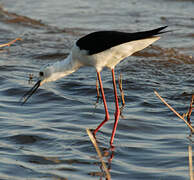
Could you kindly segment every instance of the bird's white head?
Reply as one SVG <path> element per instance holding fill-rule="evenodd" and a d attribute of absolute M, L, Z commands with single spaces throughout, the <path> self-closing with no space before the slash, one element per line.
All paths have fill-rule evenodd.
<path fill-rule="evenodd" d="M 48 64 L 42 67 L 39 72 L 38 76 L 38 80 L 34 86 L 23 96 L 22 100 L 22 104 L 24 104 L 35 92 L 40 86 L 47 82 L 55 81 L 58 79 L 68 75 L 69 74 L 70 74 L 77 70 L 81 65 L 78 63 L 73 61 L 70 54 L 65 60 L 56 62 L 57 63 L 52 64 Z"/>
<path fill-rule="evenodd" d="M 39 77 L 38 78 L 41 82 L 40 81 L 40 85 L 45 84 L 43 83 L 53 81 L 53 65 L 52 64 L 48 64 L 44 66 L 40 69 L 39 73 Z"/>
<path fill-rule="evenodd" d="M 36 91 L 40 86 L 46 82 L 52 81 L 52 73 L 53 69 L 52 71 L 53 68 L 51 64 L 46 64 L 48 65 L 43 66 L 39 72 L 38 76 L 38 80 L 32 88 L 25 94 L 24 95 L 21 100 L 22 102 L 23 105 Z"/>

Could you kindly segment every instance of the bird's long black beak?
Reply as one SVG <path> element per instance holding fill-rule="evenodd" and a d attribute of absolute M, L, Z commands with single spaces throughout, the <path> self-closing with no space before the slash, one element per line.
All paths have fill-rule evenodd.
<path fill-rule="evenodd" d="M 41 83 L 41 80 L 37 80 L 39 81 L 26 93 L 24 95 L 21 99 L 20 102 L 21 100 L 21 104 L 22 106 L 25 102 L 26 104 L 26 102 L 36 91 L 39 87 Z"/>

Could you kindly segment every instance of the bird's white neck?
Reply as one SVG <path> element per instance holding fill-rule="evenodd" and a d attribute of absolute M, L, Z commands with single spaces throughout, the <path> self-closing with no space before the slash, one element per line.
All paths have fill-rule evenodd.
<path fill-rule="evenodd" d="M 56 81 L 56 80 L 68 75 L 74 72 L 80 68 L 81 66 L 81 64 L 76 61 L 72 58 L 72 54 L 70 54 L 67 58 L 62 61 L 59 61 L 55 63 L 52 65 L 51 65 L 50 69 L 50 73 L 51 73 L 49 78 L 46 80 L 47 82 L 50 81 Z"/>

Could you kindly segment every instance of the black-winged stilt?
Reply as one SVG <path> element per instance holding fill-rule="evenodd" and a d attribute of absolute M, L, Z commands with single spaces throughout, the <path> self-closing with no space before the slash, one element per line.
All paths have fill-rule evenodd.
<path fill-rule="evenodd" d="M 68 75 L 74 72 L 83 66 L 91 66 L 96 69 L 101 91 L 105 112 L 105 118 L 94 131 L 94 136 L 98 131 L 109 119 L 109 114 L 100 74 L 101 70 L 105 67 L 108 67 L 112 72 L 112 78 L 114 91 L 116 111 L 115 112 L 115 120 L 110 141 L 110 145 L 112 145 L 114 138 L 119 118 L 120 113 L 118 100 L 117 95 L 117 91 L 114 70 L 115 67 L 120 61 L 136 52 L 141 50 L 145 48 L 159 39 L 161 38 L 155 35 L 167 32 L 167 31 L 160 32 L 168 26 L 164 26 L 153 30 L 133 33 L 129 33 L 113 31 L 104 31 L 94 32 L 83 37 L 76 41 L 70 53 L 67 58 L 62 61 L 57 62 L 53 64 L 49 64 L 45 66 L 40 70 L 39 75 L 39 79 L 37 83 L 24 95 L 22 100 L 24 104 L 38 88 L 40 86 L 46 82 L 53 81 Z"/>

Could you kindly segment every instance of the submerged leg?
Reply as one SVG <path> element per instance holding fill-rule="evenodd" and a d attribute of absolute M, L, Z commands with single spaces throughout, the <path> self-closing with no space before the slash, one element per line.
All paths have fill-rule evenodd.
<path fill-rule="evenodd" d="M 97 72 L 97 76 L 99 81 L 100 87 L 101 92 L 104 105 L 105 113 L 105 117 L 104 121 L 102 121 L 100 125 L 95 129 L 94 134 L 95 135 L 98 131 L 104 124 L 105 123 L 109 120 L 109 115 L 107 106 L 106 99 L 104 93 L 104 91 L 101 78 L 100 73 L 101 72 Z"/>
<path fill-rule="evenodd" d="M 112 69 L 112 76 L 113 84 L 115 99 L 115 109 L 116 107 L 115 115 L 115 119 L 114 126 L 112 132 L 111 140 L 110 141 L 110 145 L 112 145 L 112 143 L 113 143 L 116 130 L 119 118 L 120 112 L 118 100 L 117 91 L 115 77 L 114 73 L 114 69 Z"/>

